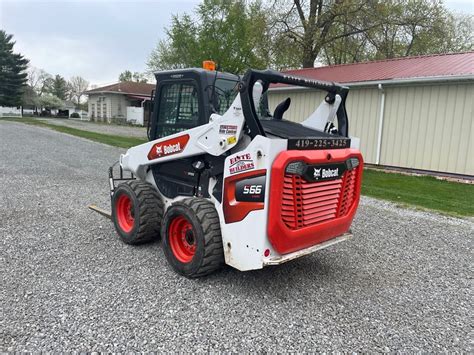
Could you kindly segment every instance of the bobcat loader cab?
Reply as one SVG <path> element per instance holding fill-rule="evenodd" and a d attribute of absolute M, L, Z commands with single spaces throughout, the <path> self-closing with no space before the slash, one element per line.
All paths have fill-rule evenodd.
<path fill-rule="evenodd" d="M 279 264 L 337 243 L 351 237 L 350 228 L 359 200 L 363 161 L 357 146 L 358 140 L 349 137 L 345 102 L 349 89 L 334 83 L 304 79 L 268 70 L 264 71 L 250 70 L 242 77 L 213 70 L 196 69 L 156 72 L 157 83 L 149 129 L 149 142 L 131 148 L 119 158 L 120 177 L 114 176 L 113 166 L 110 171 L 112 218 L 118 234 L 125 243 L 136 244 L 161 237 L 165 256 L 174 270 L 188 277 L 198 277 L 211 273 L 225 263 L 241 271 L 251 270 Z M 281 85 L 299 86 L 327 91 L 326 99 L 300 124 L 286 119 L 285 114 L 291 104 L 290 99 L 284 100 L 270 113 L 268 105 L 268 90 Z M 124 178 L 124 171 L 131 174 L 129 178 Z"/>

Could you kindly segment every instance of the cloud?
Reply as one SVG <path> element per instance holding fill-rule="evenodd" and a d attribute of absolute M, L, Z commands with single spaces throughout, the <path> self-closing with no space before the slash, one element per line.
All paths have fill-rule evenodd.
<path fill-rule="evenodd" d="M 199 0 L 163 0 L 157 1 L 143 0 L 137 1 L 85 0 L 81 1 L 59 0 L 38 1 L 30 0 L 0 0 L 0 27 L 13 35 L 16 42 L 15 51 L 22 53 L 30 60 L 32 65 L 45 70 L 53 75 L 59 74 L 67 78 L 76 75 L 80 75 L 93 84 L 104 84 L 116 81 L 120 73 L 127 69 L 133 71 L 145 71 L 148 56 L 156 44 L 157 40 L 164 36 L 163 28 L 168 25 L 172 14 L 192 11 Z"/>
<path fill-rule="evenodd" d="M 474 14 L 474 1 L 472 0 L 445 0 L 444 2 L 446 7 L 457 12 L 461 12 L 470 14 Z"/>
<path fill-rule="evenodd" d="M 24 38 L 21 36 L 15 37 L 16 43 L 15 50 L 21 53 L 31 61 L 31 65 L 45 70 L 53 75 L 59 74 L 67 78 L 78 75 L 97 84 L 101 84 L 116 81 L 119 73 L 124 70 L 122 63 L 112 60 L 109 54 L 112 50 L 103 44 L 94 41 L 90 39 L 74 39 L 66 37 L 53 35 L 51 36 L 41 36 L 41 38 L 29 37 Z"/>

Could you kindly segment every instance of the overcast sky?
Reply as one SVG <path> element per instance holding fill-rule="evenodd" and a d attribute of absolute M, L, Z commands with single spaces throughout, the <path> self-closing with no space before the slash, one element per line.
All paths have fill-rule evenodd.
<path fill-rule="evenodd" d="M 108 84 L 116 81 L 120 72 L 127 69 L 134 71 L 144 71 L 149 54 L 160 38 L 164 38 L 164 27 L 169 24 L 172 15 L 192 11 L 200 1 L 196 0 L 141 0 L 137 1 L 113 0 L 0 0 L 0 28 L 13 35 L 16 42 L 15 51 L 24 54 L 33 66 L 43 69 L 52 74 L 60 74 L 68 79 L 72 76 L 79 75 L 96 85 Z M 474 13 L 474 0 L 446 0 L 445 2 L 449 8 L 466 13 Z"/>

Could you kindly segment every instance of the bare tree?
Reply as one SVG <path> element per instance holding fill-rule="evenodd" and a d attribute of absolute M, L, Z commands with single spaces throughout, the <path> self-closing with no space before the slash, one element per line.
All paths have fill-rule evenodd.
<path fill-rule="evenodd" d="M 27 84 L 35 91 L 38 96 L 41 96 L 49 91 L 53 82 L 53 78 L 52 78 L 51 74 L 47 73 L 45 70 L 36 68 L 37 67 L 30 66 L 27 73 L 28 74 L 27 79 Z"/>
<path fill-rule="evenodd" d="M 460 16 L 449 11 L 441 0 L 398 0 L 394 1 L 382 0 L 273 0 L 274 16 L 274 38 L 284 37 L 293 53 L 299 54 L 299 63 L 304 67 L 312 67 L 317 60 L 330 64 L 338 64 L 369 60 L 470 50 L 473 48 L 473 15 Z"/>
<path fill-rule="evenodd" d="M 301 53 L 301 63 L 303 67 L 313 67 L 316 59 L 326 45 L 336 40 L 362 33 L 378 25 L 378 20 L 368 15 L 376 4 L 377 0 L 275 0 L 274 7 L 276 15 L 275 26 L 277 32 L 291 40 Z M 331 31 L 336 25 L 341 31 Z"/>
<path fill-rule="evenodd" d="M 85 91 L 87 90 L 89 86 L 89 82 L 81 77 L 77 76 L 73 76 L 75 77 L 72 77 L 69 83 L 69 87 L 71 95 L 71 98 L 74 98 L 78 106 L 80 104 L 82 96 L 83 96 Z"/>

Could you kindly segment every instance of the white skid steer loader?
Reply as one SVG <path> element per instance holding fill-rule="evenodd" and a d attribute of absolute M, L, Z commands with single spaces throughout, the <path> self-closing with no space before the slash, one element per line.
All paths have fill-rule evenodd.
<path fill-rule="evenodd" d="M 358 139 L 349 137 L 345 102 L 349 88 L 334 83 L 304 79 L 269 70 L 264 71 L 250 70 L 242 77 L 214 70 L 187 69 L 156 72 L 157 83 L 149 125 L 149 142 L 131 148 L 119 158 L 120 177 L 112 166 L 109 171 L 112 210 L 111 217 L 121 240 L 128 244 L 138 244 L 161 237 L 165 256 L 174 270 L 188 277 L 200 277 L 219 269 L 224 263 L 242 271 L 257 269 L 270 265 L 277 265 L 350 238 L 350 227 L 359 202 L 363 162 L 358 146 Z M 283 118 L 292 100 L 286 99 L 270 113 L 268 107 L 268 92 L 288 85 L 327 91 L 325 99 L 308 118 L 300 124 Z"/>

